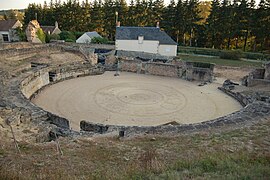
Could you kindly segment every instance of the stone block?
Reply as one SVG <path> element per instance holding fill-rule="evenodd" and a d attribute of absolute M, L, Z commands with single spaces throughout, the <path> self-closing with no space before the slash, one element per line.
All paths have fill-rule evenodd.
<path fill-rule="evenodd" d="M 269 80 L 270 82 L 270 62 L 269 62 L 265 64 L 265 70 L 264 79 Z"/>

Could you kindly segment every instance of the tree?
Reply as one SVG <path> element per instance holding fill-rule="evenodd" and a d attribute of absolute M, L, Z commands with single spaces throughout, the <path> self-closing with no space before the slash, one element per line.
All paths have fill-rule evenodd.
<path fill-rule="evenodd" d="M 173 39 L 177 40 L 176 27 L 176 6 L 174 0 L 171 0 L 170 4 L 166 7 L 165 8 L 163 13 L 162 22 L 161 20 L 161 25 L 172 38 L 173 36 Z"/>
<path fill-rule="evenodd" d="M 93 30 L 94 30 L 103 36 L 105 35 L 104 32 L 104 14 L 102 6 L 102 4 L 101 0 L 98 1 L 96 0 L 93 3 L 92 9 L 91 12 L 91 26 Z"/>
<path fill-rule="evenodd" d="M 220 4 L 219 0 L 213 0 L 212 3 L 212 7 L 211 12 L 209 16 L 206 21 L 206 29 L 208 37 L 208 39 L 210 42 L 210 46 L 214 48 L 215 47 L 219 47 L 220 43 L 221 45 L 221 40 L 220 33 L 217 29 L 218 26 L 219 28 L 220 22 L 220 13 L 219 15 L 220 9 Z"/>

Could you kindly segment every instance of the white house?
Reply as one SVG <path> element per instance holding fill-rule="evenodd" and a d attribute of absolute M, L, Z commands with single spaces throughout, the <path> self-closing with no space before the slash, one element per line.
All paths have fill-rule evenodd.
<path fill-rule="evenodd" d="M 76 40 L 76 43 L 91 43 L 92 38 L 97 37 L 102 37 L 95 31 L 91 32 L 87 32 L 85 33 Z"/>
<path fill-rule="evenodd" d="M 22 23 L 18 20 L 0 20 L 0 42 L 6 42 L 19 41 L 19 38 L 16 32 L 16 28 L 21 27 L 22 27 Z"/>
<path fill-rule="evenodd" d="M 120 27 L 120 25 L 119 24 L 116 28 L 116 32 L 115 43 L 116 50 L 131 51 L 145 52 L 149 53 L 158 54 L 164 56 L 176 56 L 177 50 L 177 43 L 169 36 L 163 31 L 161 31 L 157 22 L 157 27 Z"/>

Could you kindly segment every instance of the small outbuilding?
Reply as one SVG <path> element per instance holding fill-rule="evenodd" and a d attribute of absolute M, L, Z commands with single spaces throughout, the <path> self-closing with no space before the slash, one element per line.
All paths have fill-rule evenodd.
<path fill-rule="evenodd" d="M 76 43 L 91 43 L 92 39 L 92 38 L 97 37 L 102 37 L 95 31 L 91 32 L 87 32 L 85 33 L 76 40 Z"/>
<path fill-rule="evenodd" d="M 165 32 L 159 29 L 159 24 L 158 22 L 156 27 L 120 27 L 120 23 L 118 21 L 118 24 L 116 28 L 116 38 L 115 42 L 116 50 L 129 51 L 133 51 L 149 53 L 156 54 L 164 56 L 176 56 L 177 50 L 177 43 Z"/>

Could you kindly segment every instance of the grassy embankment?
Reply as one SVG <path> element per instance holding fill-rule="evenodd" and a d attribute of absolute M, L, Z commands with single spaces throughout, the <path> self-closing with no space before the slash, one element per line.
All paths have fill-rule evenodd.
<path fill-rule="evenodd" d="M 221 133 L 214 133 L 206 132 L 190 135 L 179 135 L 175 137 L 158 137 L 147 136 L 128 139 L 119 139 L 115 137 L 83 138 L 74 139 L 64 138 L 60 138 L 60 143 L 64 156 L 60 156 L 57 152 L 55 142 L 34 144 L 19 142 L 21 154 L 17 154 L 12 143 L 5 143 L 3 138 L 0 139 L 0 179 L 91 179 L 268 179 L 270 176 L 270 121 L 255 125 L 249 128 L 228 131 Z"/>

